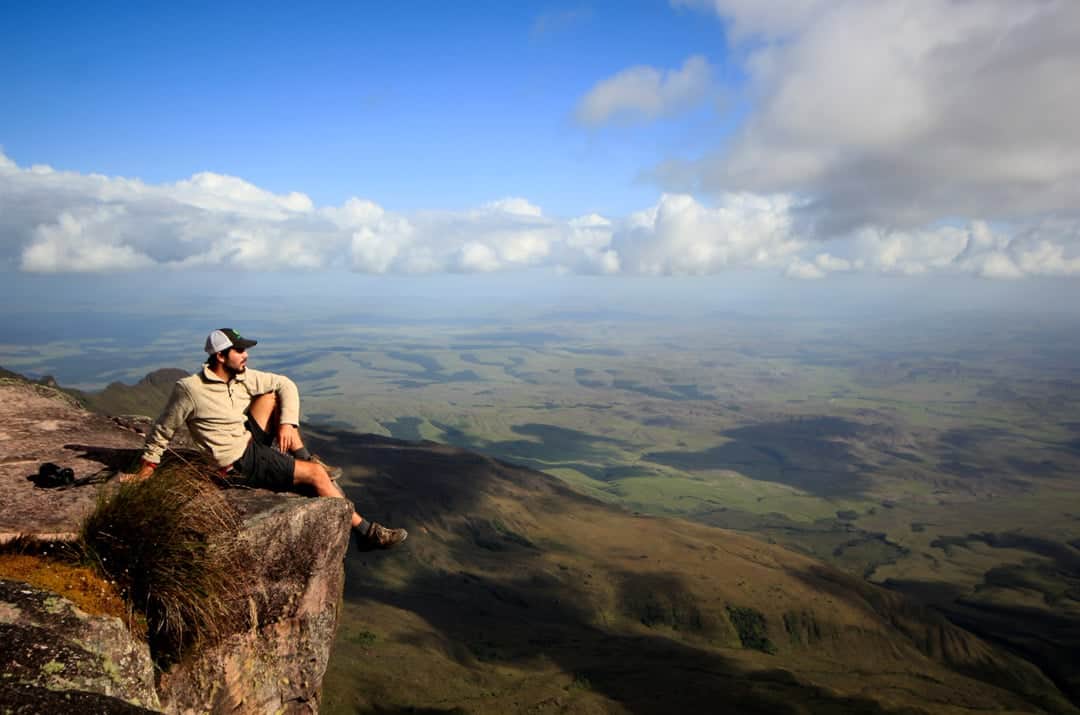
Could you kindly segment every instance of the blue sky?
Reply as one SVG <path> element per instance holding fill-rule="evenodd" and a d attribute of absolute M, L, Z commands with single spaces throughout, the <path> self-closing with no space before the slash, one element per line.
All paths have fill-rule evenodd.
<path fill-rule="evenodd" d="M 666 2 L 317 4 L 251 3 L 5 3 L 0 9 L 6 40 L 0 47 L 0 271 L 53 274 L 155 271 L 167 282 L 192 271 L 345 271 L 359 274 L 423 276 L 510 273 L 672 278 L 758 275 L 785 281 L 968 276 L 990 281 L 1075 280 L 1080 274 L 1080 100 L 1073 89 L 1080 72 L 1080 5 L 1070 0 L 860 0 L 672 0 Z"/>
<path fill-rule="evenodd" d="M 19 163 L 168 182 L 205 170 L 239 176 L 274 192 L 304 191 L 318 203 L 339 203 L 351 196 L 368 197 L 393 210 L 452 209 L 510 196 L 523 196 L 557 214 L 626 213 L 653 201 L 657 190 L 638 179 L 639 171 L 669 154 L 693 151 L 692 141 L 718 133 L 699 114 L 716 114 L 711 106 L 677 122 L 594 130 L 578 126 L 572 118 L 576 102 L 598 80 L 635 64 L 678 67 L 688 55 L 701 54 L 723 69 L 725 60 L 723 29 L 719 20 L 657 2 L 558 5 L 405 2 L 392 4 L 346 3 L 298 7 L 294 4 L 31 3 L 7 5 L 3 24 L 13 30 L 0 52 L 0 79 L 8 91 L 0 126 L 0 140 L 8 156 Z"/>

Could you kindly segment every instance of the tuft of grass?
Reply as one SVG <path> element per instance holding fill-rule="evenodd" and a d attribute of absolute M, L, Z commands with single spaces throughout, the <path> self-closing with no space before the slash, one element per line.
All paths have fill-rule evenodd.
<path fill-rule="evenodd" d="M 232 622 L 229 597 L 241 591 L 242 573 L 238 538 L 239 517 L 210 478 L 212 468 L 201 462 L 163 464 L 149 479 L 104 490 L 98 504 L 84 523 L 79 537 L 88 555 L 109 578 L 118 584 L 132 608 L 145 615 L 151 648 L 157 661 L 165 663 L 178 659 L 185 648 L 204 641 L 212 642 L 226 633 Z"/>

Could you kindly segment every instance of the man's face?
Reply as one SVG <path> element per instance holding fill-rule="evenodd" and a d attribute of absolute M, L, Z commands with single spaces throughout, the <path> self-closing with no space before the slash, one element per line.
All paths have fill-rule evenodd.
<path fill-rule="evenodd" d="M 247 354 L 246 350 L 239 350 L 234 348 L 227 351 L 224 363 L 225 368 L 230 372 L 234 374 L 242 373 L 246 370 Z"/>

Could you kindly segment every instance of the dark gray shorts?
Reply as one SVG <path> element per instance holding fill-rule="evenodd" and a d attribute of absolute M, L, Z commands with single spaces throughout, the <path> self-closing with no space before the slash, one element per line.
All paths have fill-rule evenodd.
<path fill-rule="evenodd" d="M 274 437 L 266 432 L 255 422 L 249 418 L 245 426 L 252 436 L 244 453 L 233 465 L 233 470 L 226 477 L 230 483 L 240 485 L 282 491 L 287 491 L 292 488 L 294 481 L 295 458 L 279 451 L 274 447 Z"/>

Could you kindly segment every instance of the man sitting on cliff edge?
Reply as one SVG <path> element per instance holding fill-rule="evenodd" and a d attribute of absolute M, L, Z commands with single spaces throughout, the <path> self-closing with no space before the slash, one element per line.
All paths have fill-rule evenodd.
<path fill-rule="evenodd" d="M 283 375 L 247 369 L 247 350 L 258 342 L 243 337 L 230 327 L 210 332 L 204 346 L 209 356 L 202 370 L 176 382 L 166 407 L 147 436 L 141 468 L 124 480 L 141 480 L 151 476 L 179 425 L 186 424 L 193 439 L 221 469 L 221 473 L 231 483 L 283 492 L 302 485 L 312 488 L 318 496 L 345 498 L 344 494 L 331 478 L 325 465 L 311 454 L 304 445 L 299 432 L 299 393 L 295 384 Z M 390 548 L 404 541 L 408 535 L 404 529 L 391 529 L 363 518 L 354 510 L 351 517 L 354 536 L 361 548 Z"/>

